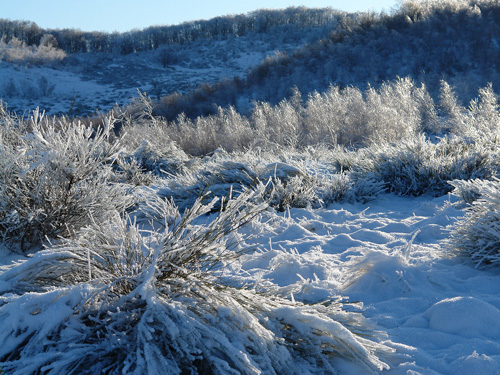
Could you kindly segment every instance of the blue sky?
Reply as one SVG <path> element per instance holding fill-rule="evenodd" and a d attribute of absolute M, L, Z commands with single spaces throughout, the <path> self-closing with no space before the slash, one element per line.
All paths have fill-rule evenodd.
<path fill-rule="evenodd" d="M 211 0 L 205 1 L 183 0 L 55 0 L 0 0 L 0 18 L 15 20 L 27 20 L 36 22 L 42 28 L 75 28 L 87 31 L 128 31 L 134 29 L 140 29 L 154 25 L 171 25 L 193 20 L 206 19 L 224 15 L 246 13 L 253 10 L 265 8 L 272 9 L 285 8 L 289 6 L 330 7 L 346 11 L 364 11 L 368 10 L 379 11 L 384 10 L 389 11 L 398 4 L 398 0 L 380 0 L 375 2 L 364 0 L 344 0 L 340 1 L 316 0 L 254 0 L 250 1 L 230 0 Z"/>

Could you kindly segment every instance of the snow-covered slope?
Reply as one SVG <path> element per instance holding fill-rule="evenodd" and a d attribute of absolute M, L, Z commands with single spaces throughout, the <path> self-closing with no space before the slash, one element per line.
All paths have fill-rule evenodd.
<path fill-rule="evenodd" d="M 138 96 L 137 89 L 155 98 L 177 92 L 185 93 L 202 84 L 213 84 L 221 80 L 244 76 L 249 68 L 257 65 L 267 56 L 272 56 L 278 51 L 291 50 L 327 32 L 312 28 L 304 31 L 303 36 L 289 43 L 279 44 L 273 41 L 272 34 L 251 34 L 237 38 L 231 37 L 221 39 L 199 40 L 181 45 L 171 45 L 168 53 L 175 55 L 173 62 L 164 66 L 159 56 L 160 50 L 133 53 L 128 55 L 105 53 L 83 53 L 70 55 L 61 63 L 54 63 L 46 65 L 34 65 L 19 63 L 0 62 L 0 98 L 8 104 L 10 109 L 22 114 L 39 107 L 49 114 L 89 115 L 102 111 L 107 112 L 116 105 L 125 106 Z"/>

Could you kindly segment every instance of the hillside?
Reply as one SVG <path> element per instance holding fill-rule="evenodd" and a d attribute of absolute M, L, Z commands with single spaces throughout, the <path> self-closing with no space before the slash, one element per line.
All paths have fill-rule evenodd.
<path fill-rule="evenodd" d="M 314 91 L 325 92 L 332 84 L 340 87 L 353 86 L 363 89 L 369 86 L 378 87 L 385 81 L 392 81 L 399 77 L 410 77 L 418 84 L 423 82 L 434 98 L 438 97 L 440 80 L 444 80 L 457 89 L 460 101 L 465 104 L 476 95 L 478 89 L 490 82 L 496 91 L 500 89 L 500 78 L 498 71 L 500 16 L 498 4 L 490 1 L 458 2 L 439 2 L 435 1 L 417 2 L 408 1 L 399 9 L 390 14 L 363 13 L 342 18 L 336 28 L 329 34 L 290 53 L 283 53 L 267 59 L 249 71 L 244 79 L 215 85 L 209 90 L 201 88 L 185 97 L 168 97 L 157 103 L 157 113 L 173 120 L 181 111 L 192 117 L 214 113 L 217 106 L 226 107 L 230 104 L 243 113 L 248 113 L 253 101 L 261 101 L 276 104 L 285 98 L 291 97 L 295 86 L 305 98 Z"/>
<path fill-rule="evenodd" d="M 157 26 L 125 33 L 111 34 L 73 30 L 42 30 L 34 23 L 0 20 L 3 41 L 0 49 L 0 97 L 9 104 L 9 108 L 21 113 L 39 106 L 51 114 L 90 115 L 111 110 L 115 105 L 124 106 L 137 96 L 137 89 L 146 92 L 154 98 L 174 93 L 188 93 L 196 87 L 238 77 L 243 78 L 251 67 L 256 66 L 268 56 L 273 56 L 279 51 L 291 51 L 306 43 L 310 43 L 327 34 L 338 22 L 342 14 L 330 9 L 289 8 L 282 11 L 258 11 L 244 15 L 220 17 L 207 21 L 198 21 L 172 26 Z M 46 50 L 40 51 L 39 43 L 47 44 Z"/>
<path fill-rule="evenodd" d="M 454 87 L 461 103 L 466 103 L 475 96 L 479 88 L 491 82 L 495 91 L 500 82 L 497 63 L 500 47 L 497 37 L 500 27 L 499 9 L 493 1 L 476 1 L 472 6 L 465 2 L 407 2 L 390 14 L 375 14 L 371 13 L 345 14 L 326 9 L 291 8 L 281 11 L 265 11 L 165 27 L 153 27 L 140 31 L 118 34 L 87 33 L 76 30 L 41 30 L 36 25 L 2 20 L 0 24 L 6 41 L 24 35 L 26 46 L 36 45 L 43 35 L 54 36 L 57 47 L 66 54 L 65 59 L 51 62 L 7 61 L 0 64 L 0 93 L 11 109 L 21 112 L 40 106 L 53 114 L 87 115 L 112 109 L 115 105 L 126 106 L 136 97 L 138 89 L 155 98 L 155 113 L 172 120 L 183 112 L 191 118 L 201 115 L 214 114 L 218 107 L 233 106 L 243 114 L 248 114 L 256 100 L 277 105 L 282 99 L 291 97 L 296 87 L 305 99 L 313 92 L 325 92 L 332 84 L 341 88 L 352 85 L 359 88 L 378 87 L 384 82 L 408 76 L 418 84 L 422 82 L 435 100 L 439 96 L 440 81 L 444 80 Z M 76 40 L 85 40 L 85 47 L 75 48 Z"/>

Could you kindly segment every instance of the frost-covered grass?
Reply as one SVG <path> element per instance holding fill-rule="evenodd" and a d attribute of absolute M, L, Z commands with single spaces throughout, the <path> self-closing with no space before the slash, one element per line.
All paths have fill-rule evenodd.
<path fill-rule="evenodd" d="M 0 228 L 2 247 L 25 252 L 0 269 L 0 366 L 9 374 L 94 373 L 195 373 L 232 374 L 331 373 L 342 358 L 369 372 L 392 367 L 394 347 L 408 354 L 408 349 L 395 344 L 349 304 L 333 297 L 336 292 L 358 294 L 364 285 L 371 291 L 382 279 L 390 287 L 411 293 L 412 253 L 419 236 L 438 237 L 431 250 L 445 258 L 444 245 L 451 254 L 465 255 L 479 266 L 498 264 L 498 177 L 499 167 L 497 103 L 490 87 L 486 87 L 468 109 L 450 105 L 446 114 L 429 111 L 425 117 L 420 106 L 430 100 L 408 80 L 400 80 L 377 91 L 333 90 L 328 94 L 349 108 L 360 108 L 361 119 L 344 110 L 331 117 L 330 128 L 310 130 L 305 119 L 313 99 L 305 105 L 296 98 L 273 107 L 260 102 L 252 119 L 222 108 L 217 115 L 192 121 L 181 117 L 174 124 L 154 116 L 150 101 L 143 95 L 143 112 L 135 117 L 123 113 L 114 132 L 114 117 L 105 117 L 99 126 L 65 118 L 46 117 L 38 111 L 28 118 L 15 117 L 0 107 Z M 387 192 L 401 196 L 442 196 L 453 190 L 469 205 L 463 218 L 452 224 L 451 242 L 434 226 L 411 227 L 418 218 L 416 214 L 400 222 L 370 222 L 362 229 L 363 213 L 355 221 L 345 212 L 330 213 L 328 206 L 364 207 L 368 202 L 376 206 Z M 439 314 L 449 306 L 481 306 L 473 300 L 448 297 L 418 318 L 444 330 Z M 399 120 L 384 130 L 384 113 L 370 122 L 365 122 L 377 108 L 398 111 Z M 336 254 L 338 258 L 328 271 L 317 263 L 303 277 L 305 257 L 327 259 Z M 308 143 L 328 129 L 337 143 Z M 299 250 L 286 249 L 288 235 L 302 234 Z M 412 112 L 413 125 L 402 132 L 404 114 Z M 316 109 L 317 119 L 332 109 L 324 103 Z M 463 209 L 450 201 L 442 210 Z M 268 262 L 269 270 L 256 270 L 254 265 Z M 407 323 L 419 328 L 425 323 L 411 320 Z M 398 235 L 380 229 L 390 225 Z M 322 211 L 323 221 L 319 223 L 315 214 Z"/>
<path fill-rule="evenodd" d="M 204 206 L 199 198 L 190 209 L 181 214 L 173 212 L 171 203 L 161 200 L 150 206 L 151 228 L 144 228 L 133 217 L 116 215 L 108 222 L 87 226 L 73 239 L 66 240 L 1 273 L 0 317 L 5 326 L 1 334 L 0 363 L 9 374 L 49 373 L 168 374 L 190 373 L 217 374 L 273 374 L 333 371 L 331 356 L 349 358 L 370 370 L 388 368 L 383 358 L 394 350 L 376 341 L 379 332 L 369 332 L 360 314 L 343 312 L 341 303 L 321 304 L 305 304 L 284 298 L 272 290 L 243 283 L 236 274 L 228 276 L 223 271 L 228 262 L 237 259 L 239 252 L 247 250 L 236 245 L 242 241 L 236 231 L 257 216 L 266 206 L 251 203 L 258 192 L 246 191 L 237 198 L 224 201 L 223 208 L 214 219 L 201 217 L 213 208 L 213 203 Z"/>
<path fill-rule="evenodd" d="M 500 265 L 500 216 L 499 212 L 500 204 L 500 181 L 496 179 L 493 181 L 487 181 L 475 180 L 468 183 L 460 182 L 457 186 L 457 195 L 461 196 L 469 205 L 466 209 L 466 214 L 463 219 L 456 223 L 451 234 L 450 246 L 452 250 L 457 251 L 468 258 L 474 263 L 476 267 L 490 267 Z"/>

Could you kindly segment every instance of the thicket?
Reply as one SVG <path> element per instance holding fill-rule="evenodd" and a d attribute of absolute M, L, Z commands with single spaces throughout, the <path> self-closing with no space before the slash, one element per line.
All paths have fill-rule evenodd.
<path fill-rule="evenodd" d="M 49 34 L 44 34 L 41 39 L 39 45 L 28 45 L 23 41 L 15 37 L 11 38 L 7 43 L 7 38 L 4 33 L 0 42 L 0 60 L 16 63 L 41 64 L 46 64 L 61 61 L 66 58 L 66 53 L 62 50 L 58 48 L 58 44 L 55 38 Z"/>
<path fill-rule="evenodd" d="M 322 144 L 332 147 L 341 146 L 354 149 L 377 144 L 387 144 L 414 139 L 416 135 L 422 133 L 435 136 L 459 136 L 474 139 L 495 136 L 499 122 L 497 97 L 491 84 L 479 89 L 478 97 L 471 100 L 467 108 L 461 105 L 453 88 L 445 81 L 441 81 L 439 99 L 435 101 L 424 85 L 417 85 L 410 77 L 382 83 L 378 88 L 368 87 L 365 91 L 353 86 L 346 87 L 332 86 L 324 93 L 314 92 L 303 101 L 303 95 L 296 89 L 293 96 L 275 105 L 265 102 L 256 102 L 249 116 L 241 114 L 234 107 L 218 108 L 216 114 L 191 119 L 183 114 L 171 121 L 155 114 L 154 102 L 145 95 L 135 102 L 130 110 L 118 114 L 134 125 L 126 128 L 133 132 L 136 125 L 146 123 L 156 132 L 163 132 L 183 150 L 191 156 L 202 156 L 221 148 L 229 152 L 254 148 L 279 149 L 285 146 L 294 150 Z"/>

